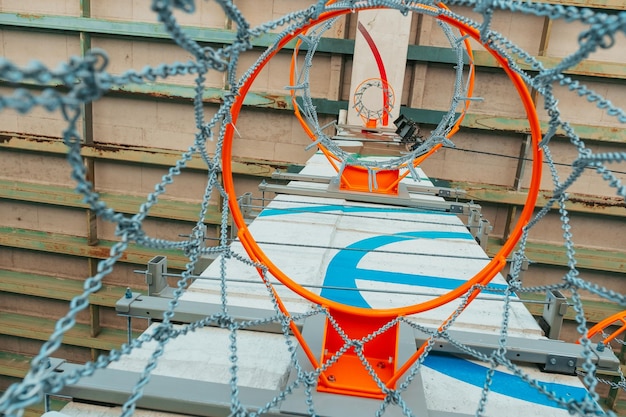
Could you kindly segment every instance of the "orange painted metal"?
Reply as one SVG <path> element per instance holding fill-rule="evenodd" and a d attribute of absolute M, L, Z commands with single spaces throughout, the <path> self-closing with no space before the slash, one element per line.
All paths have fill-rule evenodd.
<path fill-rule="evenodd" d="M 600 322 L 588 330 L 588 337 L 590 338 L 598 334 L 602 333 L 604 329 L 616 323 L 621 322 L 621 326 L 616 330 L 614 331 L 608 336 L 602 340 L 602 343 L 606 345 L 607 344 L 618 336 L 626 331 L 626 310 L 624 310 L 615 314 Z"/>
<path fill-rule="evenodd" d="M 389 170 L 379 170 L 371 171 L 360 169 L 354 166 L 348 165 L 344 169 L 340 178 L 340 182 L 339 186 L 341 190 L 361 192 L 370 192 L 382 194 L 397 195 L 399 184 L 399 169 Z M 370 177 L 375 175 L 375 184 L 372 184 L 374 180 Z"/>
<path fill-rule="evenodd" d="M 373 398 L 381 398 L 385 396 L 356 353 L 354 347 L 350 347 L 327 369 L 322 373 L 325 378 L 321 379 L 318 384 L 318 391 Z M 397 323 L 362 345 L 364 356 L 369 365 L 385 387 L 396 371 L 398 349 L 397 345 L 399 326 Z M 389 322 L 389 318 L 377 318 L 365 320 L 361 317 L 350 313 L 336 310 L 329 310 L 330 315 L 347 337 L 352 340 L 360 340 L 379 330 Z M 347 343 L 327 318 L 324 331 L 323 348 L 321 354 L 323 364 L 330 361 L 333 357 Z"/>

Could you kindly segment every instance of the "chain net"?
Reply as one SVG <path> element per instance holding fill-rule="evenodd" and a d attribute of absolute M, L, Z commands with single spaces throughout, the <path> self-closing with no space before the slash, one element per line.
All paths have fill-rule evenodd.
<path fill-rule="evenodd" d="M 446 0 L 444 5 L 471 7 L 481 18 L 477 21 L 430 3 L 421 3 L 408 0 L 318 1 L 307 8 L 253 28 L 231 0 L 216 0 L 236 29 L 234 42 L 221 48 L 205 46 L 193 40 L 176 20 L 174 11 L 195 12 L 195 0 L 152 0 L 152 9 L 175 43 L 194 57 L 189 62 L 160 65 L 116 75 L 107 72 L 108 57 L 104 51 L 92 50 L 83 57 L 74 58 L 52 70 L 37 62 L 21 68 L 4 59 L 0 59 L 0 79 L 13 83 L 57 84 L 66 89 L 44 88 L 40 91 L 16 88 L 11 93 L 0 96 L 0 109 L 12 108 L 24 114 L 37 107 L 60 112 L 67 124 L 62 136 L 76 189 L 90 209 L 102 219 L 117 225 L 116 234 L 119 239 L 112 247 L 108 258 L 99 262 L 96 274 L 84 280 L 84 292 L 71 300 L 67 314 L 57 322 L 53 332 L 32 361 L 30 369 L 23 380 L 10 386 L 0 399 L 0 415 L 21 416 L 25 408 L 41 401 L 46 393 L 54 394 L 152 341 L 156 347 L 123 407 L 122 416 L 131 416 L 169 341 L 208 326 L 218 326 L 230 332 L 231 386 L 230 416 L 259 416 L 268 412 L 296 390 L 304 390 L 309 415 L 317 414 L 312 394 L 320 374 L 350 348 L 354 350 L 385 395 L 375 415 L 383 415 L 388 408 L 398 407 L 405 416 L 414 415 L 403 395 L 420 370 L 436 339 L 447 339 L 463 352 L 488 366 L 481 397 L 477 403 L 476 415 L 484 415 L 496 367 L 503 367 L 574 415 L 613 415 L 600 407 L 596 388 L 599 381 L 624 390 L 624 377 L 618 383 L 596 379 L 591 340 L 587 336 L 587 327 L 580 292 L 586 291 L 625 307 L 625 295 L 582 279 L 577 266 L 569 213 L 566 209 L 569 187 L 588 169 L 594 170 L 622 198 L 626 197 L 626 187 L 608 166 L 626 159 L 625 152 L 597 153 L 586 147 L 573 126 L 561 117 L 555 92 L 557 86 L 565 87 L 599 108 L 610 118 L 626 124 L 626 114 L 604 97 L 563 74 L 601 48 L 611 48 L 620 32 L 626 32 L 626 12 L 607 14 L 587 9 L 540 3 L 487 0 Z M 351 340 L 324 307 L 318 307 L 304 314 L 291 316 L 281 313 L 269 280 L 265 280 L 268 295 L 277 310 L 275 316 L 257 321 L 237 322 L 229 313 L 225 278 L 226 264 L 222 262 L 221 311 L 189 325 L 175 326 L 172 319 L 198 260 L 203 255 L 220 254 L 223 259 L 234 259 L 266 272 L 266 268 L 231 250 L 227 234 L 229 216 L 228 197 L 220 182 L 222 143 L 226 128 L 231 122 L 231 108 L 240 88 L 264 57 L 238 77 L 238 59 L 241 53 L 252 48 L 254 40 L 271 31 L 277 32 L 280 39 L 298 30 L 325 12 L 336 10 L 356 11 L 378 7 L 396 9 L 403 13 L 424 12 L 423 4 L 480 31 L 481 41 L 507 59 L 512 70 L 543 97 L 550 121 L 541 143 L 555 189 L 549 200 L 526 227 L 512 261 L 508 289 L 491 289 L 503 293 L 503 312 L 499 346 L 489 355 L 478 352 L 451 337 L 447 331 L 478 286 L 466 294 L 458 310 L 436 332 L 399 317 L 363 339 Z M 97 100 L 115 87 L 152 82 L 189 74 L 195 75 L 195 140 L 151 192 L 136 214 L 129 216 L 116 211 L 101 200 L 89 181 L 81 155 L 82 140 L 79 127 L 83 105 Z M 76 324 L 77 315 L 89 306 L 89 296 L 102 289 L 102 279 L 111 272 L 131 243 L 158 251 L 166 249 L 184 251 L 189 260 L 162 320 L 154 332 L 147 333 L 69 374 L 49 373 L 49 360 L 59 348 L 67 331 Z M 571 295 L 584 360 L 581 377 L 589 393 L 582 399 L 562 398 L 531 377 L 507 358 L 507 334 L 512 293 L 542 292 L 566 289 Z M 219 193 L 224 199 L 220 244 L 206 248 L 203 234 L 197 232 L 184 241 L 171 241 L 150 237 L 141 225 L 166 189 L 182 171 L 194 155 L 201 155 L 206 165 L 208 177 L 196 231 L 203 225 L 211 196 Z M 296 378 L 276 397 L 267 399 L 267 405 L 258 409 L 249 409 L 239 398 L 237 367 L 237 331 L 262 325 L 270 321 L 281 323 Z M 492 15 L 499 10 L 581 23 L 585 27 L 578 35 L 578 49 L 550 68 L 491 28 Z M 395 389 L 386 388 L 363 356 L 362 345 L 401 321 L 430 335 L 422 354 Z M 554 207 L 560 213 L 568 269 L 559 284 L 540 287 L 524 287 L 520 278 L 528 234 Z M 345 345 L 318 369 L 306 372 L 296 355 L 296 345 L 289 331 L 290 323 L 312 315 L 324 315 L 345 341 Z M 225 72 L 230 87 L 220 108 L 210 120 L 205 120 L 203 109 L 203 92 L 208 71 Z M 571 172 L 567 178 L 560 178 L 550 151 L 550 144 L 557 131 L 564 132 L 579 153 L 571 163 Z M 442 125 L 427 142 L 443 141 L 458 103 L 457 99 Z M 463 79 L 456 77 L 458 99 L 463 95 Z M 306 111 L 317 131 L 316 114 L 310 106 Z M 305 38 L 313 46 L 321 37 L 313 33 Z M 216 141 L 215 153 L 207 152 L 206 141 Z M 303 81 L 297 87 L 307 94 L 307 82 Z M 517 62 L 523 62 L 531 71 L 522 69 Z M 271 54 L 276 44 L 265 53 Z"/>

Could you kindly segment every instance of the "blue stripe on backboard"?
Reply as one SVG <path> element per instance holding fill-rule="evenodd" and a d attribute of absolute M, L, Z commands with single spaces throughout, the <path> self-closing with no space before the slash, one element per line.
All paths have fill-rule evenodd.
<path fill-rule="evenodd" d="M 451 355 L 431 352 L 425 359 L 424 365 L 434 370 L 466 383 L 482 389 L 485 383 L 485 378 L 488 368 L 461 358 Z M 558 408 L 563 408 L 558 404 L 517 376 L 496 370 L 494 374 L 490 390 L 495 393 L 541 405 Z M 588 393 L 586 389 L 563 384 L 537 381 L 538 384 L 566 401 L 573 400 L 579 401 L 585 398 Z"/>
<path fill-rule="evenodd" d="M 358 265 L 361 259 L 370 251 L 392 243 L 416 239 L 454 239 L 473 240 L 472 235 L 468 232 L 424 231 L 414 231 L 412 232 L 403 232 L 392 235 L 385 235 L 375 236 L 355 242 L 337 253 L 331 260 L 327 268 L 323 285 L 337 288 L 323 288 L 320 296 L 351 306 L 367 308 L 372 308 L 357 290 L 356 280 L 364 280 L 411 285 L 449 290 L 456 288 L 467 281 L 453 278 L 360 269 Z M 493 288 L 506 289 L 505 285 L 493 284 Z"/>

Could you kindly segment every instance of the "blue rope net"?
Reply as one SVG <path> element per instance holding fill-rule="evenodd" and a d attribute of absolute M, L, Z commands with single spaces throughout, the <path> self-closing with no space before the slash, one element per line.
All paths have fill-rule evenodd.
<path fill-rule="evenodd" d="M 21 68 L 0 58 L 0 79 L 15 83 L 58 84 L 66 90 L 45 88 L 40 92 L 17 88 L 10 94 L 0 96 L 0 109 L 11 108 L 25 114 L 39 105 L 47 110 L 60 112 L 67 124 L 62 136 L 76 189 L 93 212 L 102 219 L 116 224 L 119 241 L 112 246 L 109 258 L 98 262 L 97 273 L 85 280 L 83 293 L 71 300 L 67 314 L 57 322 L 55 329 L 32 361 L 30 370 L 23 380 L 10 386 L 0 399 L 0 414 L 21 417 L 25 408 L 42 400 L 45 393 L 53 394 L 119 359 L 151 341 L 156 342 L 156 347 L 123 408 L 122 416 L 132 415 L 139 399 L 168 342 L 206 326 L 219 326 L 230 331 L 231 373 L 231 415 L 244 416 L 263 415 L 299 388 L 305 392 L 308 414 L 317 415 L 312 395 L 319 375 L 352 347 L 386 396 L 376 414 L 381 416 L 388 407 L 399 407 L 405 416 L 413 415 L 402 395 L 419 372 L 437 338 L 449 340 L 462 351 L 489 366 L 475 415 L 484 415 L 496 367 L 503 367 L 574 415 L 613 415 L 599 407 L 592 344 L 589 339 L 580 293 L 587 291 L 613 303 L 626 306 L 625 295 L 582 279 L 577 266 L 570 217 L 566 208 L 568 188 L 588 169 L 594 170 L 623 199 L 626 195 L 626 188 L 608 166 L 626 159 L 625 152 L 595 153 L 587 148 L 572 125 L 561 117 L 555 92 L 557 86 L 565 87 L 621 123 L 626 123 L 626 113 L 603 97 L 564 73 L 600 48 L 611 48 L 618 33 L 626 33 L 626 13 L 606 14 L 586 9 L 539 3 L 486 0 L 444 0 L 447 6 L 468 6 L 481 15 L 483 21 L 475 21 L 451 11 L 440 11 L 480 31 L 482 41 L 508 59 L 511 68 L 544 97 L 545 108 L 551 118 L 541 144 L 554 183 L 554 193 L 526 228 L 512 262 L 510 285 L 503 293 L 503 313 L 499 347 L 488 356 L 452 339 L 447 331 L 460 313 L 462 307 L 436 332 L 399 317 L 361 340 L 351 340 L 327 311 L 320 307 L 298 316 L 286 316 L 280 312 L 270 284 L 267 280 L 268 294 L 277 311 L 275 317 L 242 323 L 236 321 L 229 313 L 225 277 L 226 259 L 231 258 L 266 272 L 266 268 L 231 250 L 227 235 L 228 197 L 219 181 L 221 152 L 226 127 L 231 121 L 231 109 L 241 87 L 254 69 L 277 44 L 269 48 L 254 65 L 238 79 L 236 71 L 240 54 L 252 48 L 253 40 L 271 31 L 278 32 L 278 40 L 302 27 L 325 11 L 336 10 L 356 11 L 376 7 L 396 9 L 404 13 L 423 12 L 422 3 L 405 0 L 336 1 L 331 4 L 319 0 L 308 8 L 253 28 L 232 1 L 216 0 L 236 28 L 236 37 L 232 44 L 219 48 L 204 46 L 194 41 L 176 21 L 174 11 L 195 12 L 194 0 L 153 0 L 152 8 L 174 42 L 194 57 L 189 62 L 160 65 L 118 75 L 107 73 L 107 54 L 95 49 L 52 70 L 36 62 Z M 89 181 L 80 153 L 82 140 L 78 125 L 83 104 L 95 101 L 115 87 L 150 82 L 188 74 L 195 75 L 195 140 L 149 195 L 136 214 L 129 216 L 116 211 L 102 201 Z M 76 324 L 77 315 L 88 307 L 90 295 L 102 288 L 103 278 L 108 275 L 131 243 L 158 250 L 168 249 L 184 251 L 189 260 L 162 320 L 154 332 L 147 333 L 69 374 L 48 373 L 49 360 L 59 348 L 67 331 Z M 583 399 L 562 398 L 532 378 L 506 357 L 511 293 L 543 292 L 555 289 L 567 290 L 571 293 L 584 361 L 582 378 L 589 392 Z M 185 241 L 170 241 L 153 238 L 144 231 L 142 224 L 160 197 L 196 154 L 201 156 L 207 167 L 208 177 L 196 230 L 203 225 L 211 196 L 219 194 L 224 198 L 221 239 L 215 247 L 205 248 L 202 233 L 194 233 Z M 237 331 L 261 325 L 269 321 L 281 322 L 296 377 L 277 397 L 267 399 L 266 407 L 249 410 L 239 399 L 237 371 Z M 579 49 L 550 68 L 491 28 L 492 14 L 500 10 L 583 23 L 585 28 L 578 36 Z M 363 356 L 362 345 L 401 321 L 431 335 L 424 353 L 394 390 L 386 389 Z M 565 251 L 569 260 L 568 269 L 559 284 L 532 288 L 523 286 L 520 277 L 528 234 L 554 206 L 561 215 Z M 222 255 L 221 312 L 184 326 L 174 326 L 172 319 L 199 257 L 217 252 Z M 344 347 L 318 369 L 306 372 L 296 357 L 296 345 L 289 333 L 289 322 L 313 315 L 324 315 L 345 341 Z M 226 72 L 230 88 L 220 108 L 209 121 L 203 111 L 203 91 L 208 71 Z M 567 178 L 560 178 L 550 151 L 550 143 L 557 131 L 564 132 L 578 152 Z M 216 141 L 216 151 L 211 155 L 207 150 L 207 141 Z M 313 109 L 308 111 L 314 126 L 317 120 Z M 320 37 L 308 36 L 308 41 L 315 43 Z M 523 62 L 531 71 L 524 70 L 516 62 Z M 624 388 L 624 380 L 614 387 Z M 468 300 L 475 288 L 463 298 Z"/>

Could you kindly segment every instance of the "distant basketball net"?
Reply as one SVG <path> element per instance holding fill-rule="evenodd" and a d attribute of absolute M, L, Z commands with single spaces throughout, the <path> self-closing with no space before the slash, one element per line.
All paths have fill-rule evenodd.
<path fill-rule="evenodd" d="M 625 306 L 626 298 L 622 292 L 604 288 L 582 278 L 577 268 L 569 215 L 566 206 L 568 189 L 588 169 L 592 169 L 622 198 L 626 197 L 626 187 L 606 165 L 626 160 L 625 152 L 595 153 L 586 147 L 576 131 L 559 113 L 554 86 L 564 86 L 595 105 L 608 117 L 626 125 L 626 114 L 603 97 L 562 73 L 585 59 L 594 49 L 611 47 L 617 35 L 626 31 L 626 13 L 610 15 L 560 5 L 472 0 L 451 0 L 436 4 L 401 0 L 317 1 L 308 8 L 252 29 L 232 0 L 217 0 L 234 27 L 232 44 L 217 49 L 199 44 L 178 24 L 173 11 L 194 12 L 194 0 L 153 0 L 152 8 L 175 43 L 194 57 L 186 64 L 157 66 L 116 76 L 107 72 L 108 57 L 101 51 L 93 51 L 53 71 L 38 63 L 21 69 L 7 60 L 0 60 L 0 79 L 13 83 L 36 83 L 44 91 L 19 89 L 0 97 L 0 109 L 9 108 L 25 113 L 40 105 L 50 111 L 60 110 L 68 126 L 62 133 L 77 191 L 96 216 L 116 224 L 119 241 L 112 246 L 109 257 L 99 262 L 96 275 L 86 278 L 83 293 L 72 300 L 67 312 L 33 360 L 25 379 L 10 386 L 0 399 L 0 415 L 21 416 L 28 407 L 93 373 L 152 340 L 158 344 L 123 407 L 123 416 L 132 415 L 168 341 L 204 326 L 217 326 L 230 332 L 233 373 L 230 383 L 230 415 L 264 415 L 298 388 L 303 389 L 310 416 L 317 414 L 311 393 L 315 390 L 379 399 L 381 416 L 387 407 L 398 407 L 405 416 L 413 415 L 403 397 L 438 338 L 449 340 L 464 354 L 489 366 L 475 415 L 484 415 L 495 369 L 500 366 L 569 413 L 583 416 L 604 414 L 597 400 L 594 355 L 579 291 L 588 291 L 605 300 Z M 403 172 L 380 186 L 392 189 L 424 159 L 443 146 L 452 146 L 451 136 L 459 130 L 473 93 L 473 60 L 468 38 L 474 39 L 498 62 L 515 88 L 529 123 L 524 131 L 530 136 L 532 159 L 531 181 L 521 212 L 507 240 L 490 262 L 463 285 L 425 302 L 398 308 L 370 309 L 351 306 L 327 299 L 292 280 L 264 253 L 247 226 L 237 202 L 232 163 L 237 119 L 253 82 L 265 65 L 284 47 L 293 47 L 296 57 L 303 42 L 307 44 L 304 70 L 298 72 L 293 59 L 289 83 L 296 116 L 316 147 L 324 153 L 340 177 L 347 172 L 367 178 L 366 183 L 375 183 L 379 172 L 397 170 Z M 422 145 L 404 155 L 383 161 L 359 160 L 336 145 L 320 126 L 308 80 L 308 69 L 328 23 L 349 13 L 382 8 L 427 15 L 439 20 L 445 33 L 457 33 L 449 38 L 457 60 L 454 91 L 450 108 Z M 101 200 L 88 178 L 81 154 L 82 145 L 79 122 L 83 104 L 96 100 L 115 87 L 195 73 L 194 116 L 198 129 L 194 142 L 156 186 L 137 213 L 131 217 L 114 210 Z M 314 370 L 305 373 L 294 353 L 291 361 L 298 370 L 294 383 L 258 410 L 245 410 L 238 388 L 236 339 L 239 330 L 228 310 L 227 291 L 223 292 L 223 311 L 178 329 L 174 327 L 173 316 L 201 255 L 218 253 L 258 271 L 277 315 L 272 319 L 281 325 L 288 344 L 295 336 Z M 48 371 L 49 360 L 60 347 L 65 334 L 76 324 L 78 314 L 89 306 L 89 297 L 102 287 L 102 282 L 132 243 L 160 252 L 166 249 L 184 252 L 190 260 L 157 331 L 139 337 L 67 376 Z M 506 358 L 509 305 L 513 292 L 546 292 L 559 289 L 571 291 L 584 361 L 582 378 L 589 393 L 582 399 L 559 397 Z M 208 176 L 201 212 L 195 227 L 203 227 L 211 196 L 219 193 L 225 197 L 219 242 L 216 247 L 206 249 L 203 234 L 192 231 L 188 240 L 170 241 L 148 237 L 142 226 L 150 210 L 194 155 L 200 155 L 206 164 Z M 492 13 L 501 10 L 580 22 L 587 27 L 579 36 L 579 49 L 550 68 L 491 28 Z M 452 338 L 448 330 L 463 310 L 485 289 L 507 262 L 511 262 L 509 284 L 503 292 L 502 323 L 498 348 L 487 356 Z M 569 263 L 561 284 L 524 288 L 520 278 L 529 233 L 553 207 L 560 214 L 564 232 L 563 247 Z M 460 305 L 436 330 L 428 331 L 428 339 L 402 364 L 394 356 L 400 322 L 415 327 L 405 317 L 433 309 L 459 299 Z M 304 315 L 321 315 L 326 322 L 326 348 L 321 357 L 309 348 L 292 316 L 281 299 L 269 276 L 275 277 L 293 292 L 319 306 Z M 400 100 L 384 80 L 365 80 L 355 96 L 378 90 L 383 106 L 376 108 L 354 102 L 366 125 L 380 122 Z M 230 90 L 224 92 L 222 105 L 210 121 L 205 120 L 203 94 L 208 71 L 225 71 Z M 571 173 L 561 181 L 550 151 L 550 142 L 557 133 L 566 136 L 579 154 L 571 161 Z M 238 55 L 252 48 L 256 38 L 274 32 L 277 41 L 238 79 Z M 549 168 L 554 188 L 544 207 L 536 210 L 543 164 Z M 238 229 L 238 238 L 247 250 L 248 258 L 232 251 L 226 234 L 231 216 Z M 529 89 L 541 93 L 550 118 L 543 133 Z M 444 6 L 471 6 L 483 20 L 476 21 Z M 372 361 L 389 359 L 394 365 L 376 368 Z M 209 154 L 205 145 L 210 139 L 217 142 L 215 154 Z M 247 329 L 265 325 L 267 320 L 246 322 Z M 470 59 L 464 76 L 464 54 Z M 225 266 L 220 281 L 226 289 Z M 517 64 L 524 61 L 533 74 Z M 47 87 L 51 84 L 62 86 L 64 90 Z M 335 384 L 335 374 L 343 384 Z"/>
<path fill-rule="evenodd" d="M 390 113 L 395 103 L 395 94 L 392 86 L 385 80 L 379 78 L 375 79 L 369 79 L 364 81 L 359 85 L 354 93 L 353 100 L 353 106 L 363 121 L 364 125 L 369 128 L 376 128 L 379 123 L 383 123 Z M 384 98 L 381 107 L 377 107 L 371 108 L 365 103 L 373 101 L 380 100 L 381 94 Z"/>

